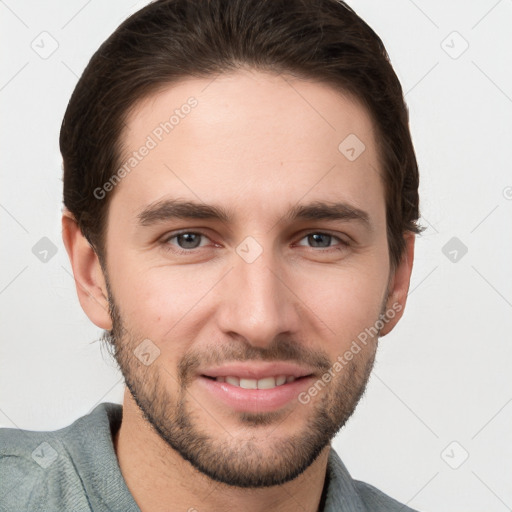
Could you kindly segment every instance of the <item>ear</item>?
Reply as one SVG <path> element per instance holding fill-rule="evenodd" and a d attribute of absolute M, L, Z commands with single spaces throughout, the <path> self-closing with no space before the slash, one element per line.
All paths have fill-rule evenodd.
<path fill-rule="evenodd" d="M 415 233 L 408 232 L 404 237 L 406 244 L 405 250 L 399 263 L 390 277 L 388 289 L 388 297 L 386 303 L 386 311 L 389 312 L 387 316 L 388 319 L 380 332 L 380 336 L 384 336 L 390 332 L 398 322 L 402 316 L 404 311 L 408 293 L 413 265 L 415 238 Z M 390 311 L 394 311 L 394 316 L 391 317 Z"/>
<path fill-rule="evenodd" d="M 64 207 L 62 219 L 62 231 L 63 241 L 71 263 L 78 296 L 82 308 L 91 321 L 100 328 L 110 330 L 112 326 L 108 304 L 108 296 L 103 272 L 96 252 L 83 235 L 72 213 Z"/>

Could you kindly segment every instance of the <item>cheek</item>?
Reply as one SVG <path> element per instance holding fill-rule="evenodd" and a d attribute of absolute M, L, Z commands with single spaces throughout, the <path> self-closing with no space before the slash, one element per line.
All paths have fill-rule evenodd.
<path fill-rule="evenodd" d="M 222 298 L 223 283 L 218 282 L 226 270 L 224 266 L 206 265 L 169 265 L 153 266 L 135 254 L 120 254 L 111 268 L 111 282 L 125 326 L 134 336 L 151 339 L 161 343 L 171 340 L 173 344 L 178 343 L 176 354 L 188 349 L 202 327 L 213 317 L 218 303 Z M 387 271 L 386 246 L 375 250 L 352 260 L 334 265 L 300 265 L 288 268 L 285 279 L 298 298 L 288 294 L 288 301 L 297 302 L 298 314 L 305 315 L 298 328 L 307 331 L 313 325 L 320 329 L 322 321 L 329 329 L 324 333 L 332 339 L 331 345 L 334 352 L 338 353 L 360 333 L 375 322 L 378 317 L 387 282 Z"/>
<path fill-rule="evenodd" d="M 118 304 L 126 327 L 131 333 L 140 337 L 157 341 L 161 343 L 166 340 L 179 338 L 186 344 L 186 340 L 179 333 L 186 324 L 190 327 L 190 319 L 200 311 L 200 302 L 218 279 L 208 275 L 203 276 L 196 270 L 188 269 L 184 266 L 175 267 L 165 266 L 144 269 L 143 262 L 129 266 L 127 261 L 117 264 L 116 283 L 113 283 Z"/>
<path fill-rule="evenodd" d="M 340 268 L 326 272 L 311 273 L 307 276 L 302 276 L 299 296 L 305 298 L 305 302 L 313 313 L 327 326 L 332 337 L 333 349 L 340 351 L 363 331 L 375 323 L 381 311 L 382 302 L 385 297 L 387 277 L 384 271 L 372 271 L 372 267 L 365 266 L 363 270 L 356 268 Z"/>

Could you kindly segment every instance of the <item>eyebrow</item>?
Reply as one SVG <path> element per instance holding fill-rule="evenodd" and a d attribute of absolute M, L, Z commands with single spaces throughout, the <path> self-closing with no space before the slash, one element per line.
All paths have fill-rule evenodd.
<path fill-rule="evenodd" d="M 198 202 L 173 199 L 166 199 L 147 205 L 137 216 L 138 221 L 141 226 L 148 226 L 175 219 L 188 219 L 192 220 L 201 219 L 216 220 L 227 223 L 232 219 L 233 215 L 230 211 L 222 207 Z M 316 201 L 307 204 L 296 205 L 281 219 L 290 222 L 297 220 L 327 220 L 358 221 L 371 228 L 369 213 L 343 202 L 328 202 Z"/>
<path fill-rule="evenodd" d="M 219 220 L 224 222 L 228 222 L 231 215 L 224 208 L 191 201 L 175 200 L 169 199 L 152 203 L 143 209 L 137 216 L 139 224 L 143 226 L 147 226 L 173 219 L 206 219 Z"/>

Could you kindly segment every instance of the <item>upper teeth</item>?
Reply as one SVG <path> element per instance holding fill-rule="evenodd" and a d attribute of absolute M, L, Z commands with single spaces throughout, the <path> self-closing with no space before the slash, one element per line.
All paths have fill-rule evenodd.
<path fill-rule="evenodd" d="M 247 389 L 271 389 L 277 386 L 280 386 L 286 383 L 294 381 L 296 377 L 280 375 L 282 376 L 268 377 L 260 379 L 251 379 L 239 378 L 234 376 L 216 377 L 216 382 L 225 382 L 235 386 Z"/>

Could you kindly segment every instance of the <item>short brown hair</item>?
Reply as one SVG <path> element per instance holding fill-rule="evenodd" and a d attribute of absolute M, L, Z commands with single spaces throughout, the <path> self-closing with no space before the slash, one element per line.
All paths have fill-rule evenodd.
<path fill-rule="evenodd" d="M 290 74 L 327 84 L 356 98 L 367 108 L 373 121 L 380 153 L 386 198 L 386 217 L 389 251 L 392 267 L 399 263 L 405 247 L 404 235 L 407 231 L 419 234 L 419 174 L 409 128 L 408 112 L 400 83 L 392 67 L 381 38 L 341 0 L 159 0 L 149 4 L 123 22 L 94 54 L 78 82 L 66 110 L 60 133 L 60 146 L 64 167 L 63 187 L 64 205 L 74 216 L 82 232 L 103 262 L 106 255 L 105 236 L 110 194 L 99 200 L 93 192 L 110 180 L 121 164 L 121 137 L 125 120 L 133 105 L 165 85 L 190 77 L 207 77 L 236 70 L 242 66 L 269 72 Z"/>

